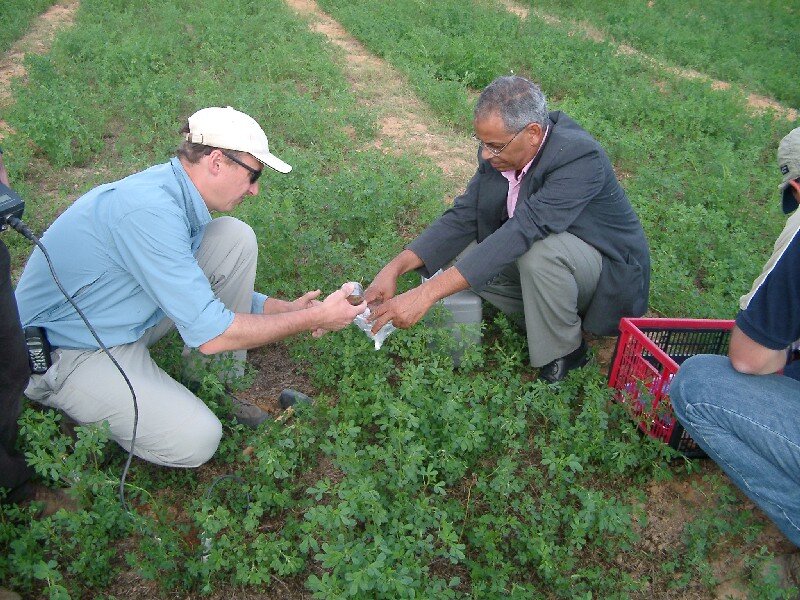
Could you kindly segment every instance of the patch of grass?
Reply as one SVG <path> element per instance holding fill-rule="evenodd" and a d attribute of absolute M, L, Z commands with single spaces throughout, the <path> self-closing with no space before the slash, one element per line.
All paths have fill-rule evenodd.
<path fill-rule="evenodd" d="M 4 0 L 0 5 L 0 22 L 2 26 L 0 30 L 0 53 L 7 51 L 15 41 L 25 33 L 38 15 L 55 3 L 55 0 Z"/>
<path fill-rule="evenodd" d="M 791 107 L 800 107 L 800 83 L 794 77 L 787 77 L 800 58 L 800 44 L 790 24 L 800 17 L 800 6 L 797 2 L 738 0 L 694 0 L 679 2 L 624 0 L 620 2 L 595 2 L 588 0 L 527 0 L 524 4 L 543 12 L 553 14 L 567 20 L 587 22 L 600 28 L 619 42 L 626 43 L 672 65 L 698 70 L 712 77 L 741 85 L 750 91 L 768 95 Z"/>

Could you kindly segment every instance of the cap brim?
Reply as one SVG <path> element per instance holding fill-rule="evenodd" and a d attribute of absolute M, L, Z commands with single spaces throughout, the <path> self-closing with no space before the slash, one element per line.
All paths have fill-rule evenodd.
<path fill-rule="evenodd" d="M 281 173 L 289 173 L 293 168 L 287 163 L 270 153 L 259 153 L 252 155 L 263 164 Z"/>

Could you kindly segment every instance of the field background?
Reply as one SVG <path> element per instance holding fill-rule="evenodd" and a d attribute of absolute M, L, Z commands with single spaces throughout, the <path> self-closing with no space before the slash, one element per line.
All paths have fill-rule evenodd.
<path fill-rule="evenodd" d="M 788 24 L 798 17 L 798 2 L 562 2 L 299 0 L 172 0 L 74 0 L 60 4 L 5 1 L 0 4 L 0 137 L 13 185 L 27 199 L 25 221 L 40 232 L 83 191 L 171 157 L 182 120 L 202 106 L 231 105 L 258 118 L 270 137 L 272 150 L 295 167 L 290 176 L 267 175 L 261 194 L 236 210 L 260 238 L 259 289 L 288 298 L 318 286 L 328 293 L 348 279 L 368 283 L 377 270 L 449 203 L 475 168 L 470 113 L 478 91 L 496 76 L 514 71 L 540 82 L 553 107 L 571 114 L 602 142 L 648 233 L 653 259 L 652 311 L 655 315 L 732 318 L 782 226 L 774 156 L 779 139 L 797 124 L 798 84 L 793 79 L 800 47 Z M 253 433 L 232 423 L 215 373 L 205 377 L 200 394 L 225 422 L 225 436 L 215 459 L 195 471 L 170 471 L 134 461 L 126 483 L 127 512 L 116 493 L 125 457 L 100 428 L 69 428 L 53 411 L 25 408 L 21 444 L 42 479 L 75 490 L 83 510 L 34 521 L 30 509 L 0 508 L 0 583 L 30 598 L 401 598 L 779 598 L 780 593 L 761 565 L 788 543 L 712 464 L 678 459 L 662 445 L 642 439 L 604 386 L 611 339 L 592 340 L 595 364 L 552 388 L 532 377 L 525 340 L 501 315 L 486 311 L 483 347 L 469 351 L 461 368 L 454 370 L 443 334 L 432 324 L 393 334 L 379 353 L 355 328 L 314 341 L 305 338 L 251 352 L 252 369 L 239 392 L 277 415 L 276 395 L 285 386 L 315 395 L 315 407 Z M 171 337 L 155 351 L 163 368 L 179 377 L 180 343 Z M 21 237 L 3 232 L 17 277 L 31 249 Z"/>

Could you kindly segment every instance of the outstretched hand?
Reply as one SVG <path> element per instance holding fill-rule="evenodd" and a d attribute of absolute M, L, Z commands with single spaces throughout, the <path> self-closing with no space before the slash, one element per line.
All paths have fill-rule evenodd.
<path fill-rule="evenodd" d="M 362 302 L 361 304 L 354 306 L 347 301 L 347 297 L 353 292 L 354 286 L 353 282 L 347 282 L 339 289 L 328 296 L 320 303 L 322 309 L 323 321 L 319 327 L 312 332 L 313 337 L 320 337 L 329 331 L 334 331 L 342 329 L 351 323 L 357 315 L 365 311 L 367 307 L 367 302 Z"/>
<path fill-rule="evenodd" d="M 321 290 L 317 289 L 312 291 L 307 292 L 290 303 L 291 310 L 301 310 L 312 307 L 321 303 L 317 298 L 321 295 Z"/>
<path fill-rule="evenodd" d="M 393 298 L 396 292 L 397 281 L 396 278 L 381 270 L 365 292 L 365 300 L 372 311 L 374 307 Z"/>
<path fill-rule="evenodd" d="M 421 288 L 417 287 L 395 297 L 389 299 L 372 308 L 369 320 L 374 324 L 371 331 L 374 335 L 390 320 L 396 328 L 406 329 L 414 325 L 425 315 L 432 305 Z"/>

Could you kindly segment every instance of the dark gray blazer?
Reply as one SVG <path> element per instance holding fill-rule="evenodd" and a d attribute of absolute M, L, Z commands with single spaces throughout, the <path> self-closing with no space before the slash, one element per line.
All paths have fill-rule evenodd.
<path fill-rule="evenodd" d="M 509 219 L 506 207 L 508 181 L 478 153 L 478 168 L 463 194 L 456 198 L 452 206 L 407 247 L 423 260 L 424 265 L 419 271 L 427 277 L 451 261 L 474 239 L 479 244 L 454 264 L 473 289 L 479 291 L 506 266 L 528 251 L 533 243 L 553 233 L 569 232 L 596 248 L 603 255 L 602 273 L 592 301 L 583 318 L 583 329 L 601 335 L 615 335 L 621 316 L 641 316 L 647 309 L 650 273 L 650 260 L 648 246 L 641 224 L 613 171 L 610 161 L 599 143 L 573 120 L 561 112 L 552 112 L 549 116 L 551 129 L 543 149 L 523 179 L 513 218 Z"/>

